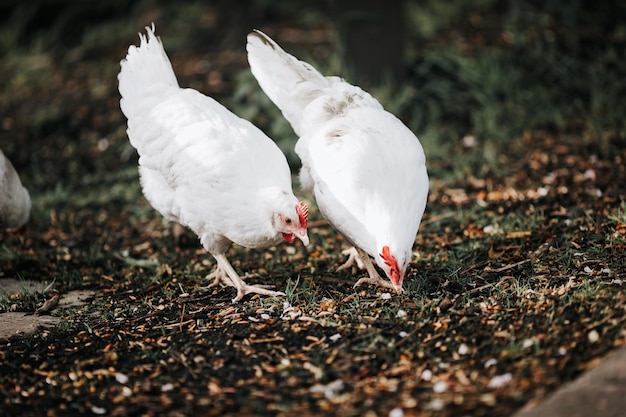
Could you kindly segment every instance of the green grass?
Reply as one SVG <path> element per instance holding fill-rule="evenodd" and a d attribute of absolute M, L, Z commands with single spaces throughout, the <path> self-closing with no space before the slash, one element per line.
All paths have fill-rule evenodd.
<path fill-rule="evenodd" d="M 614 214 L 608 214 L 607 219 L 612 221 L 613 222 L 617 225 L 622 224 L 626 224 L 626 201 L 622 201 L 619 207 L 616 209 Z"/>

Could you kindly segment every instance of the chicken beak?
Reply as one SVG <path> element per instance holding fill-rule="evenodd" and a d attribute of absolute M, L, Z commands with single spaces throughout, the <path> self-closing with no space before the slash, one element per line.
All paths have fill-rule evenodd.
<path fill-rule="evenodd" d="M 393 288 L 398 295 L 401 295 L 403 291 L 402 285 L 404 277 L 404 274 L 400 273 L 396 270 L 392 269 L 391 271 L 390 278 L 391 283 Z"/>
<path fill-rule="evenodd" d="M 297 238 L 301 240 L 304 246 L 308 246 L 309 244 L 309 238 L 306 229 L 302 229 L 304 230 L 300 230 L 295 233 L 294 233 Z"/>
<path fill-rule="evenodd" d="M 392 283 L 393 288 L 399 296 L 400 295 L 403 293 L 403 289 L 401 284 L 399 285 Z"/>

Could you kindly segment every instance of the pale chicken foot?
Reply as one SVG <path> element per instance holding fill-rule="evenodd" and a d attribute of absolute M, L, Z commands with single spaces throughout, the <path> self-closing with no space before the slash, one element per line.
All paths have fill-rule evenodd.
<path fill-rule="evenodd" d="M 400 294 L 402 291 L 402 289 L 398 290 L 391 282 L 385 279 L 381 278 L 373 264 L 368 254 L 359 248 L 360 249 L 353 248 L 355 253 L 357 254 L 368 273 L 369 277 L 360 279 L 354 284 L 353 289 L 365 283 L 391 289 Z"/>
<path fill-rule="evenodd" d="M 358 269 L 364 269 L 365 265 L 362 260 L 356 247 L 352 247 L 342 251 L 341 254 L 349 256 L 345 263 L 340 266 L 336 271 L 339 271 L 350 268 L 356 263 Z M 368 258 L 367 254 L 364 255 Z"/>
<path fill-rule="evenodd" d="M 237 296 L 231 301 L 238 302 L 247 294 L 254 293 L 271 296 L 285 296 L 285 293 L 278 291 L 269 290 L 267 285 L 259 285 L 255 286 L 246 284 L 240 276 L 236 272 L 229 262 L 224 254 L 214 255 L 214 256 L 218 263 L 216 271 L 207 276 L 208 279 L 215 279 L 208 287 L 213 287 L 219 284 L 220 281 L 227 285 L 235 287 L 237 290 Z"/>
<path fill-rule="evenodd" d="M 222 281 L 226 285 L 231 286 L 235 286 L 230 279 L 226 273 L 218 266 L 217 266 L 215 271 L 205 277 L 206 280 L 209 280 L 213 279 L 213 282 L 209 284 L 206 288 L 212 288 L 218 286 Z"/>
<path fill-rule="evenodd" d="M 212 288 L 218 286 L 220 282 L 228 286 L 236 287 L 232 282 L 226 272 L 218 266 L 215 271 L 205 277 L 206 280 L 213 280 L 213 282 L 209 284 L 206 288 Z M 258 277 L 261 275 L 257 273 L 245 273 L 244 276 L 240 276 L 240 279 L 243 280 L 253 277 Z"/>

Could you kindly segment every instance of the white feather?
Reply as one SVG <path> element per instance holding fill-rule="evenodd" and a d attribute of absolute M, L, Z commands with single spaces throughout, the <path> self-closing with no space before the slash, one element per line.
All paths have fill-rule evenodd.
<path fill-rule="evenodd" d="M 252 73 L 259 82 L 267 95 L 278 107 L 299 136 L 308 128 L 304 125 L 306 116 L 304 110 L 310 102 L 324 95 L 327 90 L 331 89 L 337 84 L 342 84 L 342 80 L 337 77 L 324 77 L 317 70 L 307 63 L 299 60 L 283 51 L 273 40 L 258 30 L 256 30 L 248 35 L 247 49 L 249 61 Z"/>
<path fill-rule="evenodd" d="M 393 115 L 385 111 L 378 101 L 369 94 L 337 77 L 325 77 L 308 64 L 298 60 L 285 52 L 271 39 L 258 30 L 248 35 L 248 57 L 252 71 L 262 88 L 282 112 L 300 137 L 295 148 L 302 161 L 301 184 L 312 192 L 324 217 L 353 243 L 375 258 L 378 265 L 386 271 L 385 264 L 379 255 L 384 245 L 388 246 L 402 268 L 410 262 L 414 242 L 425 207 L 428 193 L 428 178 L 422 146 L 414 134 Z"/>
<path fill-rule="evenodd" d="M 290 171 L 285 157 L 274 142 L 248 121 L 239 118 L 213 99 L 191 89 L 181 89 L 160 41 L 154 34 L 154 28 L 146 27 L 147 35 L 140 35 L 140 47 L 131 46 L 118 74 L 122 110 L 128 119 L 128 134 L 131 144 L 138 150 L 141 181 L 144 195 L 161 214 L 188 227 L 198 235 L 204 247 L 214 255 L 223 254 L 232 242 L 251 248 L 265 248 L 281 242 L 282 234 L 274 225 L 275 213 L 283 213 L 291 218 L 299 219 L 295 208 L 298 202 L 292 191 Z"/>
<path fill-rule="evenodd" d="M 31 200 L 28 191 L 23 186 L 17 173 L 11 163 L 0 149 L 0 227 L 8 229 L 18 229 L 25 225 L 29 218 L 31 210 Z"/>

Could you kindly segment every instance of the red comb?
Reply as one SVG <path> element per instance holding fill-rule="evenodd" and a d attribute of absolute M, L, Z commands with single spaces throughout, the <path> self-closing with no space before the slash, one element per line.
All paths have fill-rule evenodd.
<path fill-rule="evenodd" d="M 397 286 L 401 286 L 402 282 L 403 275 L 400 270 L 396 259 L 390 252 L 389 246 L 383 246 L 382 251 L 380 255 L 385 264 L 390 268 L 389 277 L 393 284 Z"/>
<path fill-rule="evenodd" d="M 307 224 L 308 216 L 308 208 L 301 200 L 296 206 L 296 210 L 299 218 L 300 224 L 301 227 L 306 228 Z"/>
<path fill-rule="evenodd" d="M 382 251 L 380 254 L 381 257 L 387 266 L 388 266 L 395 269 L 395 270 L 399 270 L 398 266 L 397 261 L 393 255 L 391 255 L 389 246 L 383 246 Z"/>

